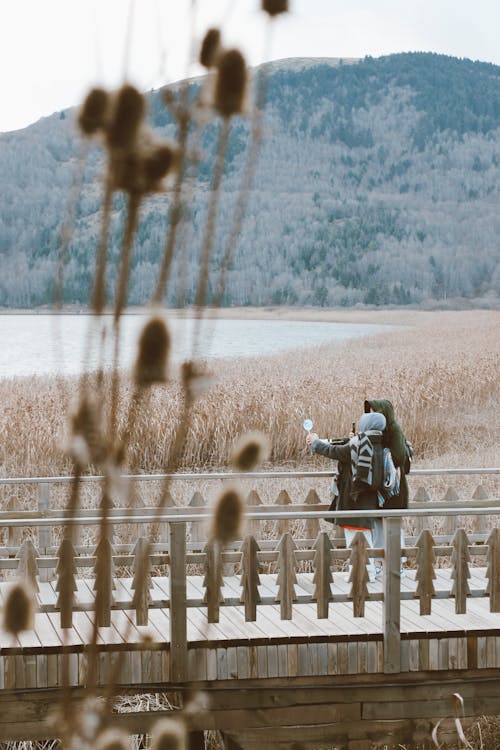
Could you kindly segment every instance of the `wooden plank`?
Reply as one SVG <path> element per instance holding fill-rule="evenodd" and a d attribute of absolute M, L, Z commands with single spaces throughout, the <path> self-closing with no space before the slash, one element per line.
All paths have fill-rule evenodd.
<path fill-rule="evenodd" d="M 237 658 L 237 652 L 236 647 L 227 647 L 227 665 L 228 679 L 238 679 Z"/>
<path fill-rule="evenodd" d="M 270 678 L 278 676 L 278 647 L 275 645 L 269 645 L 267 648 L 268 677 Z"/>
<path fill-rule="evenodd" d="M 237 675 L 238 679 L 246 679 L 250 677 L 249 670 L 249 651 L 248 647 L 244 646 L 240 646 L 236 648 L 237 654 Z"/>
<path fill-rule="evenodd" d="M 257 646 L 251 646 L 248 648 L 249 674 L 250 678 L 256 678 L 259 676 L 258 665 L 258 661 Z"/>
<path fill-rule="evenodd" d="M 170 663 L 171 677 L 172 682 L 185 681 L 187 674 L 187 624 L 186 601 L 186 523 L 170 523 L 170 600 L 171 604 L 170 613 L 170 629 L 171 659 Z"/>
<path fill-rule="evenodd" d="M 194 649 L 188 649 L 188 680 L 201 681 L 207 679 L 207 649 L 199 648 Z"/>
<path fill-rule="evenodd" d="M 401 654 L 400 669 L 401 673 L 408 672 L 409 670 L 409 640 L 401 640 Z"/>
<path fill-rule="evenodd" d="M 409 640 L 409 671 L 419 671 L 419 640 Z"/>
<path fill-rule="evenodd" d="M 288 673 L 289 677 L 294 677 L 298 676 L 298 648 L 297 644 L 291 644 L 287 646 Z"/>
<path fill-rule="evenodd" d="M 384 671 L 387 674 L 400 672 L 401 635 L 400 630 L 400 563 L 401 556 L 400 535 L 400 518 L 384 518 L 384 538 L 385 560 L 384 589 L 384 602 L 383 606 L 384 620 Z"/>
<path fill-rule="evenodd" d="M 74 627 L 70 628 L 60 628 L 60 620 L 59 613 L 55 613 L 51 612 L 46 615 L 58 637 L 61 642 L 68 646 L 83 646 L 85 642 L 82 639 Z"/>
<path fill-rule="evenodd" d="M 348 660 L 348 674 L 358 674 L 358 642 L 348 642 L 348 654 L 347 652 Z"/>
<path fill-rule="evenodd" d="M 431 639 L 429 642 L 429 670 L 439 670 L 439 645 L 437 639 Z"/>
<path fill-rule="evenodd" d="M 153 608 L 149 610 L 149 626 L 152 633 L 154 633 L 154 639 L 155 643 L 163 645 L 168 643 L 169 631 L 169 610 Z M 112 621 L 114 625 L 114 617 Z"/>
<path fill-rule="evenodd" d="M 288 677 L 288 648 L 286 644 L 277 646 L 278 658 L 278 676 L 283 677 Z"/>
<path fill-rule="evenodd" d="M 329 642 L 327 644 L 327 654 L 328 662 L 327 669 L 329 675 L 333 675 L 337 674 L 338 665 L 337 660 L 337 644 Z"/>
<path fill-rule="evenodd" d="M 217 679 L 217 653 L 216 649 L 207 649 L 207 680 L 212 681 Z"/>
<path fill-rule="evenodd" d="M 367 642 L 358 642 L 357 655 L 358 659 L 357 668 L 357 674 L 367 674 Z"/>
<path fill-rule="evenodd" d="M 258 678 L 267 678 L 268 675 L 267 670 L 267 646 L 258 646 L 256 650 L 257 650 L 257 662 Z"/>
<path fill-rule="evenodd" d="M 309 661 L 308 656 L 308 649 L 307 644 L 301 642 L 298 646 L 298 675 L 303 676 L 311 674 Z"/>
<path fill-rule="evenodd" d="M 317 657 L 317 675 L 324 675 L 328 674 L 328 658 L 327 643 L 316 643 Z"/>
<path fill-rule="evenodd" d="M 35 613 L 35 632 L 40 642 L 43 647 L 59 647 L 62 645 L 62 641 L 57 632 L 55 631 L 47 614 L 43 613 Z"/>
<path fill-rule="evenodd" d="M 216 652 L 217 654 L 217 680 L 224 680 L 228 678 L 227 650 L 226 648 L 217 648 Z"/>
<path fill-rule="evenodd" d="M 58 670 L 58 654 L 48 654 L 47 659 L 47 687 L 59 687 Z"/>

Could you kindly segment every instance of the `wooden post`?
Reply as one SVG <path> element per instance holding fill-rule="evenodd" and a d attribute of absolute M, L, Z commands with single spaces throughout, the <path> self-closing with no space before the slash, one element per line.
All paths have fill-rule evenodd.
<path fill-rule="evenodd" d="M 63 538 L 59 547 L 58 554 L 58 562 L 56 568 L 56 591 L 58 592 L 57 605 L 60 611 L 60 628 L 71 628 L 74 602 L 74 593 L 77 589 L 76 579 L 77 569 L 75 562 L 76 553 L 71 540 L 67 538 Z"/>
<path fill-rule="evenodd" d="M 329 602 L 333 600 L 333 595 L 331 589 L 331 585 L 333 581 L 333 577 L 331 572 L 330 555 L 332 548 L 332 544 L 326 532 L 321 532 L 317 538 L 314 547 L 315 552 L 314 557 L 314 570 L 313 583 L 315 584 L 314 593 L 314 598 L 317 603 L 317 615 L 318 619 L 323 619 L 328 618 Z"/>
<path fill-rule="evenodd" d="M 204 549 L 205 555 L 205 576 L 203 582 L 205 589 L 205 593 L 203 601 L 207 606 L 207 619 L 209 623 L 219 623 L 219 606 L 224 601 L 222 593 L 223 578 L 222 571 L 222 542 L 212 539 L 206 545 Z"/>
<path fill-rule="evenodd" d="M 257 618 L 257 605 L 261 600 L 258 587 L 260 583 L 259 574 L 259 566 L 257 554 L 259 550 L 258 544 L 253 536 L 247 535 L 243 541 L 242 546 L 242 573 L 240 583 L 242 588 L 241 601 L 243 602 L 245 611 L 245 621 L 255 621 Z"/>
<path fill-rule="evenodd" d="M 455 532 L 459 527 L 459 516 L 445 516 L 443 520 L 443 531 L 444 535 L 449 535 L 451 538 Z M 448 487 L 446 492 L 442 499 L 443 502 L 454 503 L 458 502 L 459 498 L 456 492 L 452 487 Z"/>
<path fill-rule="evenodd" d="M 114 574 L 113 553 L 113 549 L 109 538 L 103 536 L 98 543 L 95 552 L 96 561 L 94 570 L 96 575 L 94 584 L 95 596 L 95 615 L 98 627 L 110 627 L 111 623 L 111 609 L 113 602 Z"/>
<path fill-rule="evenodd" d="M 413 498 L 412 503 L 426 503 L 430 502 L 430 498 L 426 490 L 423 486 L 419 486 Z M 421 517 L 417 517 L 414 519 L 415 523 L 415 535 L 418 536 L 424 529 L 428 528 L 429 518 L 423 516 Z"/>
<path fill-rule="evenodd" d="M 353 617 L 364 617 L 365 613 L 365 601 L 368 593 L 367 588 L 367 583 L 369 579 L 369 575 L 367 569 L 368 558 L 367 553 L 367 541 L 362 531 L 357 531 L 354 536 L 351 546 L 350 564 L 351 568 L 348 580 L 352 584 L 350 593 L 353 603 Z"/>
<path fill-rule="evenodd" d="M 280 616 L 282 620 L 292 620 L 292 603 L 298 599 L 295 592 L 296 576 L 296 563 L 294 551 L 296 547 L 291 534 L 285 533 L 278 544 L 279 558 L 279 570 L 277 578 L 278 590 L 275 600 L 280 603 Z"/>
<path fill-rule="evenodd" d="M 48 549 L 51 545 L 51 527 L 38 527 L 38 548 L 41 556 L 46 556 L 48 553 Z M 43 483 L 39 485 L 38 492 L 38 509 L 40 513 L 46 513 L 50 508 L 50 485 Z M 50 568 L 42 567 L 39 572 L 40 581 L 48 581 L 52 578 Z"/>
<path fill-rule="evenodd" d="M 478 534 L 482 534 L 486 535 L 488 531 L 488 519 L 486 515 L 478 515 L 474 517 L 474 533 Z M 472 496 L 472 500 L 484 500 L 488 499 L 488 495 L 480 483 L 476 488 Z"/>
<path fill-rule="evenodd" d="M 467 535 L 464 529 L 460 528 L 456 532 L 452 542 L 453 549 L 451 558 L 452 568 L 451 576 L 453 583 L 451 593 L 455 598 L 455 610 L 456 614 L 466 614 L 466 598 L 471 594 L 468 582 L 470 575 L 469 565 L 470 559 L 470 555 L 468 547 L 468 540 Z"/>
<path fill-rule="evenodd" d="M 187 681 L 187 626 L 186 561 L 186 522 L 170 522 L 170 642 L 171 646 L 170 663 L 170 681 L 175 683 Z"/>
<path fill-rule="evenodd" d="M 151 595 L 152 582 L 151 577 L 151 558 L 147 554 L 149 546 L 146 538 L 140 537 L 137 541 L 133 552 L 134 556 L 133 567 L 134 575 L 131 586 L 133 592 L 132 605 L 136 611 L 136 625 L 148 625 L 148 609 L 152 598 Z"/>
<path fill-rule="evenodd" d="M 429 529 L 424 529 L 420 534 L 416 542 L 417 552 L 417 567 L 416 578 L 417 584 L 416 593 L 420 600 L 420 615 L 431 615 L 432 598 L 435 594 L 434 580 L 436 576 L 434 569 L 435 554 L 433 549 L 434 545 L 434 541 L 431 533 Z"/>
<path fill-rule="evenodd" d="M 312 539 L 316 540 L 320 532 L 320 526 L 318 517 L 311 519 L 306 519 L 304 524 L 305 530 L 305 537 L 308 539 Z M 308 494 L 305 500 L 305 504 L 314 506 L 320 504 L 320 498 L 314 489 L 311 489 Z M 313 506 L 311 510 L 317 510 Z"/>
<path fill-rule="evenodd" d="M 158 532 L 158 537 L 157 539 L 158 543 L 163 544 L 168 548 L 169 532 L 168 523 L 164 522 L 160 522 L 157 524 Z M 177 507 L 171 493 L 167 490 L 164 497 L 164 501 L 163 506 L 165 510 Z"/>
<path fill-rule="evenodd" d="M 490 612 L 500 612 L 500 528 L 494 528 L 490 534 L 487 541 L 488 547 L 488 564 L 486 577 L 488 578 L 488 583 L 486 591 L 490 599 Z"/>
<path fill-rule="evenodd" d="M 292 504 L 291 498 L 286 490 L 281 490 L 276 500 L 276 505 L 281 506 L 283 510 L 288 510 L 287 506 Z M 277 520 L 277 537 L 281 537 L 285 534 L 289 532 L 290 528 L 290 523 L 288 519 Z"/>
<path fill-rule="evenodd" d="M 190 523 L 190 538 L 191 542 L 199 543 L 199 549 L 202 550 L 207 540 L 207 536 L 204 522 L 194 521 Z M 206 503 L 204 498 L 199 491 L 195 491 L 189 503 L 189 508 L 201 508 L 206 509 Z"/>
<path fill-rule="evenodd" d="M 383 633 L 384 637 L 384 673 L 399 673 L 401 664 L 400 602 L 400 577 L 401 555 L 400 532 L 400 518 L 384 518 L 384 541 L 385 555 L 384 578 L 384 603 L 383 607 L 384 615 Z"/>
<path fill-rule="evenodd" d="M 17 554 L 17 558 L 19 559 L 18 572 L 18 578 L 26 582 L 35 592 L 39 592 L 39 588 L 36 576 L 40 574 L 37 565 L 37 560 L 38 554 L 36 549 L 31 540 L 26 539 L 22 544 Z"/>
<path fill-rule="evenodd" d="M 246 530 L 246 535 L 254 536 L 256 540 L 261 538 L 261 521 L 257 520 L 245 520 Z M 258 510 L 258 506 L 262 506 L 262 501 L 256 490 L 251 490 L 246 499 L 246 506 L 247 510 Z"/>

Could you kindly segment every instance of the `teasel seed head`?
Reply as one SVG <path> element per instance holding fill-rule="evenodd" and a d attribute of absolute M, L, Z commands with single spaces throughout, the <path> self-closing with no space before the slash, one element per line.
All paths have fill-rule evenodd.
<path fill-rule="evenodd" d="M 144 157 L 144 171 L 147 181 L 152 187 L 165 177 L 168 173 L 174 169 L 177 159 L 177 154 L 175 149 L 166 143 L 159 143 L 152 148 L 150 153 Z"/>
<path fill-rule="evenodd" d="M 232 457 L 232 462 L 235 468 L 240 471 L 250 471 L 268 458 L 270 450 L 269 441 L 267 437 L 262 433 L 255 431 L 242 436 L 235 445 Z"/>
<path fill-rule="evenodd" d="M 117 728 L 110 728 L 105 730 L 96 737 L 95 750 L 130 750 L 130 744 L 128 735 L 124 731 Z"/>
<path fill-rule="evenodd" d="M 145 101 L 143 95 L 134 87 L 126 83 L 116 94 L 113 108 L 107 131 L 107 138 L 109 146 L 128 149 L 132 147 L 134 143 L 145 113 Z"/>
<path fill-rule="evenodd" d="M 210 28 L 206 33 L 203 39 L 200 51 L 199 58 L 200 64 L 207 68 L 210 68 L 214 66 L 221 51 L 221 34 L 218 28 Z"/>
<path fill-rule="evenodd" d="M 101 422 L 96 404 L 90 398 L 83 396 L 79 403 L 77 410 L 73 415 L 71 421 L 72 430 L 70 447 L 70 451 L 79 463 L 90 463 L 101 464 L 105 462 L 108 456 L 108 446 L 107 441 L 102 431 Z"/>
<path fill-rule="evenodd" d="M 273 17 L 278 15 L 284 13 L 288 12 L 288 0 L 262 0 L 262 10 L 266 12 L 269 16 Z"/>
<path fill-rule="evenodd" d="M 243 502 L 240 494 L 235 488 L 228 488 L 219 497 L 216 503 L 212 520 L 211 538 L 221 542 L 226 543 L 239 538 L 243 517 Z"/>
<path fill-rule="evenodd" d="M 16 583 L 9 591 L 7 595 L 3 610 L 3 626 L 5 631 L 10 633 L 15 636 L 21 631 L 33 629 L 34 625 L 35 604 L 33 591 L 22 583 Z"/>
<path fill-rule="evenodd" d="M 215 91 L 215 108 L 224 118 L 242 112 L 245 95 L 247 82 L 247 74 L 245 62 L 242 54 L 237 49 L 234 49 L 223 52 L 217 60 L 217 75 Z"/>
<path fill-rule="evenodd" d="M 78 117 L 78 124 L 84 135 L 90 136 L 105 128 L 109 97 L 107 92 L 100 88 L 94 88 L 88 94 L 85 99 Z"/>
<path fill-rule="evenodd" d="M 151 732 L 152 736 L 152 741 L 151 750 L 187 750 L 187 736 L 186 727 L 183 721 L 173 717 L 160 720 L 153 725 Z"/>
<path fill-rule="evenodd" d="M 167 376 L 167 360 L 170 348 L 170 337 L 165 322 L 160 318 L 154 318 L 145 325 L 139 339 L 139 349 L 135 369 L 135 380 L 138 386 L 148 386 L 154 383 L 162 383 L 166 382 Z"/>

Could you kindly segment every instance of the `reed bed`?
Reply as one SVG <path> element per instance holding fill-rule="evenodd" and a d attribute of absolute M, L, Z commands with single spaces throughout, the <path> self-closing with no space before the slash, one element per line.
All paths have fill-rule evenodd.
<path fill-rule="evenodd" d="M 497 447 L 500 436 L 500 360 L 499 313 L 482 311 L 469 312 L 435 312 L 413 327 L 281 355 L 259 358 L 215 360 L 203 367 L 210 377 L 208 388 L 193 405 L 191 417 L 177 463 L 178 470 L 212 470 L 228 467 L 234 445 L 241 434 L 257 429 L 269 436 L 271 448 L 268 466 L 325 466 L 321 459 L 310 457 L 305 448 L 302 420 L 306 416 L 314 418 L 314 430 L 327 437 L 347 435 L 352 421 L 358 421 L 365 398 L 388 398 L 394 403 L 395 414 L 415 447 L 415 466 L 491 466 L 498 462 Z M 0 476 L 62 475 L 71 473 L 71 466 L 65 453 L 67 422 L 66 406 L 76 399 L 79 385 L 75 380 L 19 379 L 0 381 L 2 445 L 0 449 Z M 151 387 L 128 435 L 129 465 L 144 473 L 162 472 L 169 461 L 169 451 L 178 426 L 182 385 L 174 372 L 171 382 Z M 121 388 L 118 409 L 118 432 L 124 428 L 133 392 L 131 380 Z"/>

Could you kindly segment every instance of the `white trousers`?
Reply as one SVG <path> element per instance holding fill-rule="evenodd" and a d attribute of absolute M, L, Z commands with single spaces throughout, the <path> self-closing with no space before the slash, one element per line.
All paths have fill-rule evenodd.
<path fill-rule="evenodd" d="M 376 548 L 384 548 L 384 544 L 383 521 L 380 517 L 375 519 L 371 519 L 374 521 L 373 538 L 373 542 L 372 546 Z M 405 544 L 405 534 L 401 525 L 401 530 L 400 534 L 401 540 L 401 547 L 404 548 Z M 376 563 L 381 563 L 383 562 L 382 558 L 375 558 Z M 401 562 L 405 562 L 407 558 L 402 556 Z"/>

